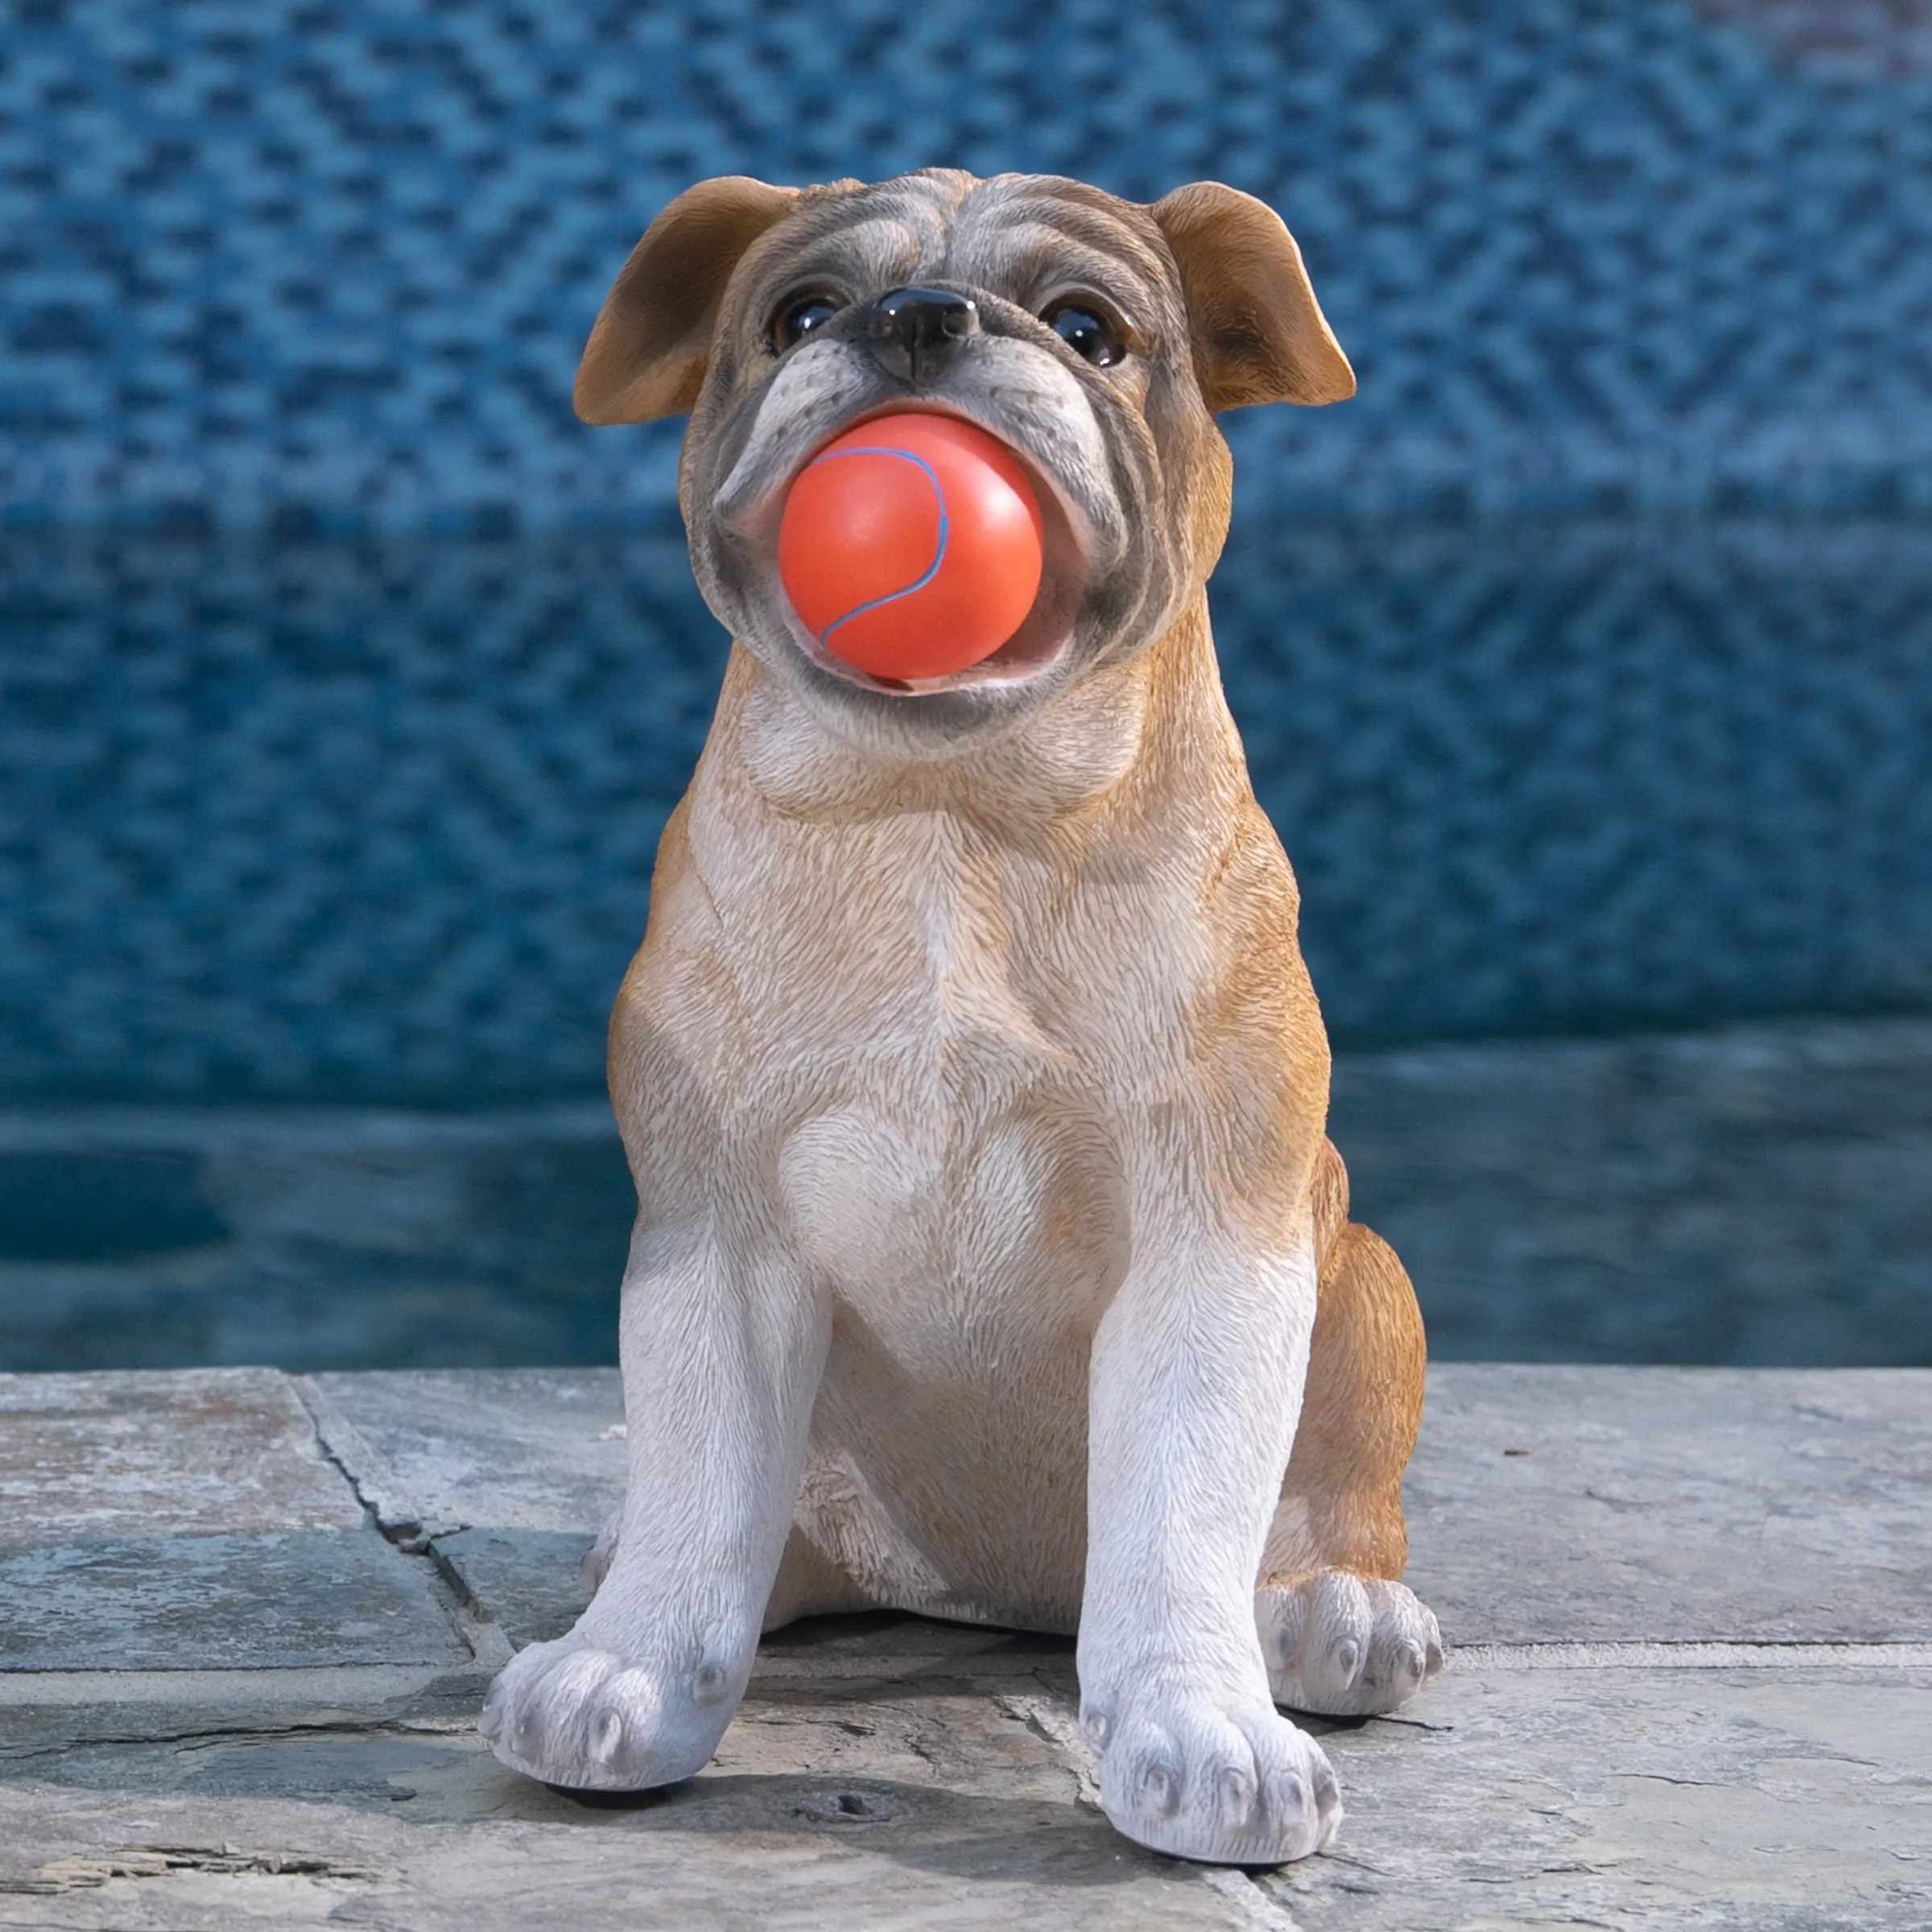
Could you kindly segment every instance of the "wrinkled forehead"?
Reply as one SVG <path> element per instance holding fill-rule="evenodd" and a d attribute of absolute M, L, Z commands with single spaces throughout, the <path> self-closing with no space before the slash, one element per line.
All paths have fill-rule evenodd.
<path fill-rule="evenodd" d="M 857 300 L 922 280 L 985 290 L 1033 310 L 1049 295 L 1075 286 L 1106 295 L 1132 320 L 1155 330 L 1174 317 L 1180 300 L 1172 260 L 1148 211 L 1080 183 L 1051 176 L 1006 175 L 983 180 L 949 171 L 935 171 L 815 196 L 771 232 L 751 269 L 758 287 L 768 292 L 822 277 Z"/>

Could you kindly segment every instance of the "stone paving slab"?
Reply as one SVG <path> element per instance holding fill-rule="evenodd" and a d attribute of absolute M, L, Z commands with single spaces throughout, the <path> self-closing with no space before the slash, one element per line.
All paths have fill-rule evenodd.
<path fill-rule="evenodd" d="M 1051 1644 L 1043 1661 L 1063 1686 L 1052 1690 L 1022 1666 L 992 1680 L 882 1674 L 881 1666 L 915 1660 L 920 1641 L 888 1657 L 902 1620 L 857 1619 L 857 1630 L 821 1629 L 819 1643 L 864 1673 L 761 1686 L 703 1776 L 631 1809 L 585 1808 L 502 1770 L 476 1736 L 470 1715 L 390 1715 L 357 1726 L 332 1719 L 305 1685 L 283 1721 L 226 1733 L 194 1726 L 194 1712 L 175 1707 L 142 1743 L 138 1719 L 111 1741 L 76 1742 L 60 1710 L 4 1711 L 17 1741 L 0 1766 L 0 1926 L 186 1927 L 242 1922 L 420 1927 L 622 1924 L 645 1927 L 981 1926 L 1240 1928 L 1261 1904 L 1257 1893 L 1127 1846 L 1082 1798 L 1082 1773 L 1060 1736 L 1070 1723 L 1071 1647 Z M 980 1648 L 1013 1650 L 1015 1639 L 972 1632 Z"/>
<path fill-rule="evenodd" d="M 307 1620 L 356 1658 L 340 1667 L 151 1668 L 203 1658 L 191 1605 L 119 1629 L 103 1613 L 83 1668 L 0 1669 L 0 1926 L 156 1928 L 222 1926 L 778 1927 L 1261 1927 L 1285 1932 L 1430 1932 L 1568 1924 L 1762 1932 L 1922 1932 L 1932 1922 L 1932 1644 L 1926 1633 L 1932 1376 L 1449 1368 L 1437 1370 L 1410 1491 L 1417 1583 L 1445 1610 L 1451 1667 L 1398 1717 L 1351 1725 L 1313 1720 L 1341 1776 L 1348 1820 L 1329 1856 L 1276 1873 L 1203 1872 L 1127 1845 L 1095 1810 L 1068 1641 L 881 1614 L 803 1623 L 766 1640 L 745 1707 L 703 1775 L 631 1808 L 585 1809 L 502 1770 L 473 1731 L 484 1686 L 511 1645 L 566 1624 L 582 1597 L 572 1564 L 621 1484 L 621 1398 L 608 1371 L 213 1381 L 200 1376 L 5 1393 L 0 1472 L 27 1499 L 0 1574 L 0 1635 L 34 1624 L 47 1592 L 34 1566 L 122 1563 L 133 1496 L 147 1497 L 156 1574 L 184 1579 L 199 1547 L 214 1596 L 236 1571 L 221 1545 L 250 1552 L 263 1590 L 250 1666 L 279 1655 L 259 1635 Z M 294 1558 L 271 1575 L 260 1554 L 320 1535 L 365 1545 L 416 1583 L 438 1637 L 408 1662 Z M 250 1528 L 223 1535 L 211 1430 L 225 1429 Z M 35 1494 L 33 1436 L 46 1414 L 62 1500 Z M 328 1525 L 275 1527 L 305 1509 Z M 178 1465 L 180 1522 L 165 1521 Z"/>
<path fill-rule="evenodd" d="M 107 1659 L 129 1670 L 205 1670 L 467 1662 L 471 1655 L 438 1595 L 434 1578 L 369 1529 L 346 1531 L 266 1532 L 245 1536 L 168 1536 L 87 1542 L 0 1554 L 0 1670 L 44 1672 L 94 1669 Z"/>
<path fill-rule="evenodd" d="M 394 1530 L 426 1536 L 466 1602 L 501 1627 L 513 1646 L 562 1633 L 588 1601 L 578 1575 L 579 1562 L 623 1494 L 626 1453 L 621 1385 L 617 1369 L 580 1368 L 555 1371 L 396 1372 L 316 1376 L 304 1385 L 325 1438 L 378 1517 Z"/>
<path fill-rule="evenodd" d="M 590 1589 L 580 1580 L 580 1565 L 595 1540 L 590 1532 L 473 1528 L 436 1536 L 431 1545 L 466 1603 L 501 1629 L 513 1649 L 560 1636 L 568 1630 L 590 1600 Z"/>
<path fill-rule="evenodd" d="M 320 1444 L 313 1420 L 291 1379 L 270 1369 L 229 1368 L 192 1372 L 146 1372 L 0 1376 L 0 1547 L 41 1547 L 68 1537 L 212 1533 L 361 1527 L 365 1511 Z"/>
<path fill-rule="evenodd" d="M 431 1521 L 504 1529 L 595 1533 L 621 1497 L 625 1468 L 623 1397 L 615 1368 L 521 1371 L 407 1371 L 321 1375 L 307 1379 L 324 1431 L 335 1444 L 343 1423 L 351 1432 L 339 1447 L 364 1491 L 395 1489 L 397 1513 Z"/>
<path fill-rule="evenodd" d="M 1406 1486 L 1412 1532 L 1409 1581 L 1435 1608 L 1451 1642 L 1686 1641 L 1932 1642 L 1932 1375 L 1913 1370 L 1803 1371 L 1447 1364 L 1432 1370 L 1423 1435 Z"/>
<path fill-rule="evenodd" d="M 245 1923 L 469 1932 L 481 1926 L 572 1932 L 607 1925 L 653 1932 L 819 1932 L 819 1928 L 1022 1927 L 1053 1932 L 1235 1932 L 1257 1922 L 1245 1900 L 1230 1900 L 1216 1878 L 1136 1854 L 1098 1817 L 1053 1800 L 984 1796 L 874 1781 L 861 1816 L 839 1810 L 847 1788 L 724 1777 L 695 1781 L 654 1813 L 584 1813 L 544 1793 L 507 1798 L 488 1818 L 409 1823 L 402 1814 L 423 1795 L 489 1777 L 468 1747 L 447 1771 L 423 1748 L 387 1771 L 368 1770 L 369 1810 L 247 1798 L 222 1806 L 171 1798 L 136 1801 L 140 1844 L 126 1837 L 125 1799 L 42 1788 L 10 1814 L 9 1826 L 58 1852 L 0 1893 L 0 1926 L 202 1929 Z"/>
<path fill-rule="evenodd" d="M 0 1671 L 60 1672 L 93 1669 L 109 1659 L 120 1670 L 223 1670 L 367 1664 L 460 1664 L 472 1657 L 433 1577 L 379 1534 L 341 1468 L 328 1456 L 297 1386 L 272 1370 L 225 1369 L 189 1375 L 151 1373 L 0 1377 Z"/>
<path fill-rule="evenodd" d="M 1261 1887 L 1310 1932 L 1442 1932 L 1473 1925 L 1700 1926 L 1764 1932 L 1779 1926 L 1922 1929 L 1932 1922 L 1932 1648 L 1912 1667 L 1814 1662 L 1798 1667 L 1538 1669 L 1495 1659 L 1439 1678 L 1410 1717 L 1327 1739 L 1349 1814 L 1335 1854 L 1263 1878 Z"/>

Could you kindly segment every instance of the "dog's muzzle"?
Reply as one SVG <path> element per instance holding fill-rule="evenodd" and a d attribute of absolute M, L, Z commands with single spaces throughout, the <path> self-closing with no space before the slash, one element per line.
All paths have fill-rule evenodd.
<path fill-rule="evenodd" d="M 890 374 L 921 387 L 931 386 L 946 373 L 963 344 L 978 330 L 977 305 L 968 297 L 953 291 L 911 286 L 887 291 L 861 311 L 860 319 L 870 352 Z"/>

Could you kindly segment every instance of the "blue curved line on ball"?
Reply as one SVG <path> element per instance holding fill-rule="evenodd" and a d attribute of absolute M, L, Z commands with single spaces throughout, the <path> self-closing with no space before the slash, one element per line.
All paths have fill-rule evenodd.
<path fill-rule="evenodd" d="M 820 646 L 827 647 L 832 634 L 841 626 L 871 611 L 917 592 L 931 581 L 943 564 L 947 547 L 949 526 L 943 492 L 932 467 L 923 458 L 908 451 L 882 446 L 858 446 L 827 452 L 815 460 L 822 461 L 840 457 L 875 455 L 898 457 L 916 465 L 923 473 L 934 491 L 938 512 L 937 549 L 930 564 L 916 580 L 905 587 L 864 602 L 836 618 L 819 635 Z"/>

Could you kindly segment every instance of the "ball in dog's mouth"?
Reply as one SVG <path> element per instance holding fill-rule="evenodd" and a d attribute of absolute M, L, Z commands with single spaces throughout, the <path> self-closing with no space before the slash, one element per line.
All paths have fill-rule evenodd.
<path fill-rule="evenodd" d="M 781 582 L 797 616 L 832 657 L 878 679 L 909 683 L 947 677 L 984 661 L 1011 639 L 1036 601 L 1043 566 L 1043 519 L 1026 473 L 1009 449 L 979 428 L 956 419 L 920 412 L 877 418 L 844 431 L 815 453 L 791 484 L 782 514 L 776 555 Z"/>
<path fill-rule="evenodd" d="M 1067 639 L 1079 601 L 1080 547 L 1058 493 L 1001 438 L 951 411 L 903 407 L 852 423 L 807 458 L 786 487 L 777 533 L 777 573 L 810 657 L 826 671 L 867 688 L 908 696 L 1028 677 L 1054 661 Z"/>

